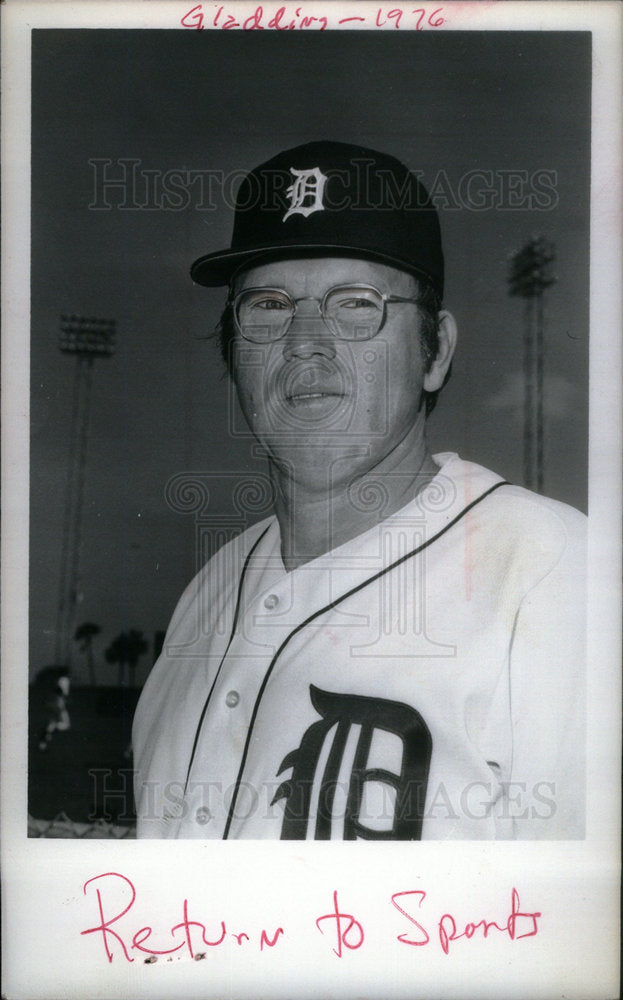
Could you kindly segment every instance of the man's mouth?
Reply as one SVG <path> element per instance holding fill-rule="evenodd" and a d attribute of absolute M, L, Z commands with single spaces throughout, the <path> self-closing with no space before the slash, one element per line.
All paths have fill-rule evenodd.
<path fill-rule="evenodd" d="M 286 398 L 290 400 L 317 398 L 332 397 L 340 396 L 343 394 L 330 390 L 317 390 L 313 391 L 297 391 L 286 394 Z"/>
<path fill-rule="evenodd" d="M 333 360 L 317 359 L 311 363 L 307 360 L 300 361 L 283 369 L 275 387 L 277 395 L 290 410 L 299 410 L 302 416 L 307 412 L 316 419 L 333 411 L 340 406 L 350 388 L 344 374 Z"/>
<path fill-rule="evenodd" d="M 290 392 L 286 394 L 286 401 L 295 406 L 300 404 L 311 403 L 316 401 L 331 400 L 335 400 L 342 398 L 343 394 L 332 390 L 319 390 L 298 391 Z"/>

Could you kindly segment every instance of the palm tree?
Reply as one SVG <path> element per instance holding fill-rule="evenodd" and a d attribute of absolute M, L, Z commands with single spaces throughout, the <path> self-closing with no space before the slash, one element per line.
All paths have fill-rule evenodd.
<path fill-rule="evenodd" d="M 147 650 L 148 645 L 141 631 L 131 629 L 130 631 L 121 633 L 115 638 L 105 652 L 106 660 L 112 664 L 117 663 L 119 667 L 119 686 L 125 686 L 126 680 L 126 665 L 134 670 L 140 657 Z"/>
<path fill-rule="evenodd" d="M 93 653 L 93 638 L 101 632 L 101 626 L 91 622 L 86 622 L 77 627 L 74 636 L 74 640 L 80 643 L 80 651 L 86 654 L 88 667 L 89 679 L 91 686 L 96 686 L 96 680 Z"/>

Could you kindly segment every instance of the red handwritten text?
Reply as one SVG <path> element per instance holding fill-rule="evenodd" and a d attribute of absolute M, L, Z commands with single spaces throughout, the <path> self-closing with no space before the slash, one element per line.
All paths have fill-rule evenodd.
<path fill-rule="evenodd" d="M 261 952 L 275 948 L 285 932 L 283 926 L 277 926 L 270 931 L 265 928 L 230 931 L 224 920 L 214 920 L 210 926 L 191 916 L 188 899 L 184 898 L 178 912 L 181 918 L 156 931 L 148 924 L 138 928 L 128 926 L 137 897 L 136 889 L 130 878 L 118 872 L 106 872 L 88 879 L 83 886 L 83 894 L 96 900 L 98 922 L 81 931 L 82 935 L 97 935 L 109 964 L 116 956 L 130 963 L 135 961 L 135 953 L 146 955 L 145 963 L 153 963 L 161 956 L 201 959 L 206 957 L 206 950 L 218 948 L 227 942 L 235 948 L 258 947 Z M 541 912 L 522 909 L 518 890 L 513 887 L 510 894 L 510 912 L 506 911 L 503 918 L 493 920 L 482 916 L 466 923 L 447 911 L 439 919 L 424 912 L 430 907 L 425 890 L 405 890 L 393 893 L 390 898 L 391 905 L 409 923 L 395 938 L 400 944 L 417 948 L 438 942 L 445 955 L 450 954 L 451 943 L 503 934 L 511 941 L 537 936 Z M 339 905 L 338 890 L 333 890 L 332 908 L 315 919 L 316 929 L 333 944 L 332 952 L 341 959 L 347 950 L 354 952 L 362 947 L 366 939 L 363 923 Z"/>
<path fill-rule="evenodd" d="M 519 909 L 520 901 L 518 891 L 513 887 L 511 895 L 511 912 L 505 923 L 499 924 L 495 921 L 489 921 L 482 919 L 475 923 L 467 923 L 461 933 L 457 933 L 457 927 L 455 919 L 452 915 L 447 913 L 442 916 L 438 923 L 439 939 L 444 953 L 448 955 L 450 943 L 464 937 L 470 940 L 480 929 L 486 939 L 491 929 L 507 934 L 511 940 L 534 936 L 538 933 L 538 918 L 542 916 L 541 912 L 523 912 Z"/>
<path fill-rule="evenodd" d="M 303 30 L 307 29 L 324 30 L 352 23 L 356 26 L 369 25 L 378 28 L 390 28 L 422 31 L 426 28 L 440 28 L 445 22 L 443 7 L 431 8 L 422 7 L 411 9 L 379 7 L 361 14 L 336 18 L 330 14 L 316 15 L 306 14 L 302 6 L 290 7 L 283 5 L 278 7 L 258 5 L 246 18 L 242 18 L 233 10 L 228 10 L 225 4 L 218 5 L 215 12 L 211 5 L 206 11 L 202 3 L 198 3 L 186 12 L 180 20 L 182 27 L 198 30 L 207 28 L 253 30 Z"/>
<path fill-rule="evenodd" d="M 334 920 L 336 933 L 337 945 L 333 950 L 337 956 L 341 958 L 343 953 L 343 947 L 353 950 L 360 948 L 364 941 L 364 932 L 361 923 L 351 914 L 340 912 L 337 891 L 334 891 L 333 896 L 334 911 L 316 918 L 316 927 L 324 934 L 321 925 L 325 920 Z M 354 929 L 354 935 L 349 941 L 349 936 Z"/>
<path fill-rule="evenodd" d="M 409 922 L 417 928 L 420 935 L 420 940 L 409 939 L 405 933 L 397 935 L 397 939 L 403 943 L 414 946 L 422 946 L 428 944 L 430 940 L 430 936 L 423 926 L 406 910 L 396 901 L 400 898 L 412 896 L 416 897 L 419 908 L 426 896 L 426 892 L 419 890 L 412 890 L 394 893 L 391 898 L 392 903 L 409 921 Z"/>
<path fill-rule="evenodd" d="M 227 938 L 234 938 L 239 946 L 251 939 L 245 931 L 228 933 L 224 921 L 220 921 L 220 931 L 213 932 L 213 936 L 209 936 L 206 926 L 201 922 L 190 918 L 188 911 L 188 900 L 184 899 L 182 909 L 182 919 L 170 928 L 169 935 L 174 940 L 182 938 L 170 948 L 144 946 L 154 933 L 151 926 L 143 926 L 132 934 L 126 930 L 124 935 L 121 927 L 112 928 L 132 909 L 136 900 L 136 890 L 131 880 L 124 875 L 114 872 L 107 872 L 88 879 L 83 886 L 84 893 L 94 891 L 97 899 L 100 923 L 81 931 L 81 935 L 100 934 L 108 962 L 112 963 L 114 955 L 113 947 L 128 963 L 136 960 L 129 952 L 136 951 L 149 955 L 152 962 L 154 956 L 163 956 L 181 952 L 191 958 L 204 956 L 196 952 L 197 938 L 201 947 L 215 948 L 223 944 Z M 260 930 L 260 951 L 266 946 L 273 948 L 285 930 L 279 926 L 270 936 L 265 929 Z"/>
<path fill-rule="evenodd" d="M 478 921 L 466 923 L 463 929 L 459 933 L 455 917 L 449 913 L 444 913 L 437 924 L 439 941 L 445 954 L 449 954 L 450 943 L 463 938 L 470 939 L 480 932 L 485 939 L 492 930 L 507 934 L 511 940 L 534 936 L 538 933 L 538 919 L 542 915 L 540 911 L 522 912 L 520 908 L 520 899 L 517 891 L 514 887 L 511 892 L 511 913 L 503 923 L 482 918 Z M 415 938 L 404 933 L 397 935 L 397 940 L 404 944 L 415 946 L 426 946 L 431 939 L 427 930 L 412 914 L 407 907 L 411 901 L 407 898 L 413 896 L 419 910 L 426 897 L 426 892 L 422 890 L 411 890 L 392 894 L 391 902 L 418 932 L 410 931 L 411 935 L 418 933 Z"/>

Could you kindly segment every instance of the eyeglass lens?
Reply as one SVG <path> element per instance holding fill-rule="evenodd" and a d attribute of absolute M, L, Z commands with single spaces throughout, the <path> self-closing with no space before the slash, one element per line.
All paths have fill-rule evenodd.
<path fill-rule="evenodd" d="M 378 332 L 383 321 L 384 303 L 381 293 L 373 287 L 339 286 L 330 290 L 325 297 L 322 317 L 332 334 L 337 338 L 345 340 L 367 340 L 373 338 Z M 241 332 L 246 339 L 258 343 L 267 343 L 281 339 L 286 333 L 296 311 L 296 304 L 285 291 L 277 289 L 249 289 L 239 294 L 235 303 L 236 318 Z"/>

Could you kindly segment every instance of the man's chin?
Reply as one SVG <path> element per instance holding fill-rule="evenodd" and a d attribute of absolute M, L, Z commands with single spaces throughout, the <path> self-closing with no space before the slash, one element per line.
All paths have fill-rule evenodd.
<path fill-rule="evenodd" d="M 280 474 L 310 488 L 321 488 L 329 491 L 336 486 L 335 480 L 366 474 L 369 462 L 369 445 L 360 440 L 349 439 L 347 434 L 331 434 L 317 430 L 304 434 L 283 436 L 275 435 L 263 438 L 261 443 L 269 460 Z"/>

